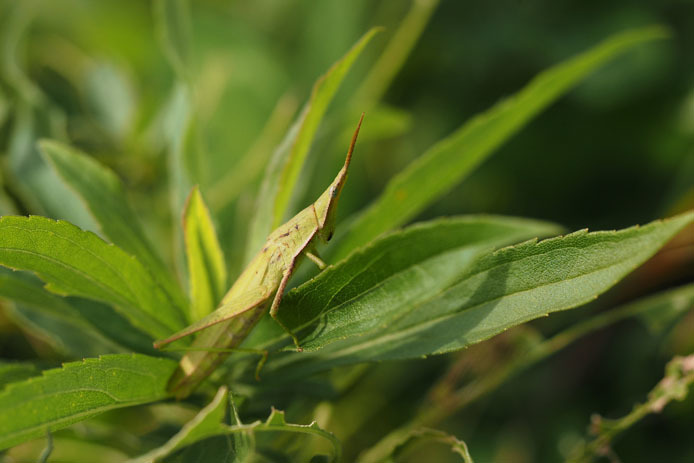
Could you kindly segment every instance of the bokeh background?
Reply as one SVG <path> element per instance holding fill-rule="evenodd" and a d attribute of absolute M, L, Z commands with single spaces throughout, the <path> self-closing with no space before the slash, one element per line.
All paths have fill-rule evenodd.
<path fill-rule="evenodd" d="M 601 69 L 530 123 L 469 177 L 419 218 L 468 213 L 508 214 L 557 221 L 569 229 L 615 229 L 663 217 L 694 206 L 694 3 L 689 0 L 630 1 L 472 0 L 417 0 L 319 0 L 193 1 L 180 17 L 166 17 L 156 2 L 125 0 L 0 1 L 0 170 L 0 214 L 33 213 L 67 219 L 89 230 L 95 226 L 50 174 L 34 149 L 38 138 L 57 138 L 73 144 L 113 168 L 124 181 L 147 231 L 174 266 L 175 228 L 179 225 L 180 200 L 169 200 L 177 180 L 166 165 L 173 150 L 184 149 L 214 213 L 230 268 L 238 272 L 244 250 L 247 221 L 266 160 L 309 93 L 314 81 L 373 25 L 385 26 L 350 73 L 317 136 L 304 177 L 303 205 L 324 188 L 340 161 L 359 112 L 367 110 L 364 131 L 339 215 L 344 219 L 371 201 L 394 174 L 463 122 L 521 88 L 536 74 L 626 28 L 662 23 L 672 30 L 672 39 L 638 47 Z M 527 462 L 559 460 L 573 440 L 584 433 L 592 412 L 614 417 L 623 415 L 662 378 L 664 363 L 674 354 L 694 351 L 694 320 L 690 315 L 673 327 L 655 332 L 632 320 L 586 338 L 443 423 L 442 427 L 468 442 L 475 461 Z M 453 361 L 467 364 L 469 376 L 492 369 L 506 351 L 505 340 L 453 356 L 384 365 L 367 373 L 351 390 L 343 424 L 349 449 L 370 445 L 406 416 Z M 694 400 L 690 398 L 635 426 L 614 448 L 624 461 L 694 461 Z M 527 329 L 549 334 L 603 308 L 694 279 L 694 261 L 680 257 L 650 264 L 591 306 L 532 323 Z M 399 73 L 376 95 L 364 95 L 363 80 L 393 33 L 408 15 L 417 3 L 423 30 Z M 0 353 L 3 358 L 60 360 L 62 354 L 3 319 Z M 167 49 L 162 20 L 174 24 L 179 34 L 167 39 L 178 46 L 180 56 Z M 194 133 L 180 142 L 181 119 L 195 113 Z M 182 81 L 195 89 L 192 103 L 181 96 Z M 362 430 L 350 428 L 350 421 L 370 424 Z M 350 417 L 354 408 L 371 416 Z"/>

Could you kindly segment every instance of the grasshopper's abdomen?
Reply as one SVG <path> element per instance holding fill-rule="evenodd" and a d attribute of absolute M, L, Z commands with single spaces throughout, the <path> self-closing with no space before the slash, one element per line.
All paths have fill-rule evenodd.
<path fill-rule="evenodd" d="M 201 332 L 193 343 L 192 349 L 232 349 L 239 346 L 266 311 L 268 304 L 263 304 L 224 322 L 216 324 Z M 177 370 L 169 382 L 169 391 L 178 399 L 185 398 L 225 360 L 230 352 L 213 352 L 200 350 L 187 353 L 181 361 Z"/>

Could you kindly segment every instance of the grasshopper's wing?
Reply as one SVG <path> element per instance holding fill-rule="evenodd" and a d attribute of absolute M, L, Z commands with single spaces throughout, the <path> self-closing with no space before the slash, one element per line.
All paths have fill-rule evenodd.
<path fill-rule="evenodd" d="M 157 341 L 153 344 L 156 349 L 208 327 L 232 318 L 240 314 L 269 302 L 276 288 L 260 287 L 248 290 L 240 294 L 225 301 L 212 313 L 166 339 Z"/>

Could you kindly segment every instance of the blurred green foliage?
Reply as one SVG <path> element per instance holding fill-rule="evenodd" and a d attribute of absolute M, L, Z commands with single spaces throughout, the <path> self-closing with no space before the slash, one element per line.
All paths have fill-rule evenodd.
<path fill-rule="evenodd" d="M 314 141 L 297 205 L 317 196 L 333 176 L 359 112 L 369 111 L 348 187 L 339 209 L 342 220 L 369 203 L 397 172 L 464 121 L 518 90 L 539 72 L 623 29 L 657 23 L 671 27 L 672 39 L 642 46 L 604 67 L 533 121 L 473 174 L 418 218 L 481 212 L 533 217 L 562 223 L 569 229 L 621 228 L 693 207 L 694 195 L 694 4 L 687 0 L 589 2 L 420 0 L 421 24 L 412 19 L 410 32 L 424 31 L 393 80 L 361 86 L 371 66 L 410 10 L 411 1 L 326 0 L 170 1 L 143 2 L 139 0 L 3 0 L 0 9 L 0 214 L 37 214 L 68 220 L 83 228 L 99 232 L 73 192 L 66 188 L 40 156 L 35 142 L 47 137 L 70 143 L 114 169 L 122 179 L 149 238 L 168 262 L 184 274 L 178 238 L 169 233 L 180 221 L 183 198 L 195 183 L 210 201 L 232 280 L 242 266 L 247 228 L 264 165 L 309 93 L 311 84 L 371 26 L 386 26 L 347 77 Z M 692 352 L 692 314 L 674 328 L 651 331 L 631 320 L 592 335 L 503 385 L 499 390 L 445 421 L 441 427 L 469 443 L 475 461 L 529 462 L 558 460 L 566 456 L 595 409 L 605 416 L 622 416 L 662 377 L 663 365 L 672 355 Z M 422 361 L 391 363 L 363 371 L 333 412 L 343 414 L 333 428 L 348 450 L 367 447 L 405 419 L 424 394 L 454 361 L 477 375 L 506 360 L 507 345 L 520 341 L 504 338 L 487 347 Z M 692 397 L 642 422 L 614 445 L 623 461 L 694 461 L 694 442 L 688 437 L 694 425 Z M 669 273 L 649 265 L 590 307 L 532 323 L 527 330 L 550 334 L 595 310 L 694 279 L 691 256 Z M 2 319 L 1 358 L 62 360 L 64 355 L 39 339 L 23 336 L 17 327 Z M 300 402 L 279 403 L 294 421 L 309 420 Z M 432 454 L 446 462 L 450 452 L 436 453 L 426 445 L 407 462 Z M 132 443 L 123 437 L 116 447 L 132 453 Z M 114 414 L 102 419 L 134 422 L 133 417 Z M 109 442 L 106 431 L 92 441 Z M 244 410 L 253 418 L 265 410 Z"/>

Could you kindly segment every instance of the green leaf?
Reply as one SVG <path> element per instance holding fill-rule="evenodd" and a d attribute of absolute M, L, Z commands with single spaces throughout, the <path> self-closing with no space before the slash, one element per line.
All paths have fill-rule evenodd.
<path fill-rule="evenodd" d="M 189 79 L 191 38 L 191 31 L 189 5 L 187 0 L 156 0 L 153 4 L 153 13 L 156 35 L 166 56 L 179 79 L 184 80 Z"/>
<path fill-rule="evenodd" d="M 651 332 L 658 333 L 662 333 L 668 328 L 672 326 L 675 321 L 687 311 L 694 309 L 694 283 L 662 292 L 647 298 L 640 299 L 620 309 L 620 312 L 636 315 L 638 319 L 644 323 Z"/>
<path fill-rule="evenodd" d="M 175 435 L 163 445 L 145 454 L 133 459 L 129 460 L 130 463 L 147 463 L 157 461 L 169 455 L 182 448 L 209 437 L 219 435 L 224 433 L 224 420 L 227 412 L 228 392 L 226 387 L 221 387 L 218 391 L 213 400 L 205 407 Z"/>
<path fill-rule="evenodd" d="M 98 454 L 98 463 L 121 463 L 127 459 L 127 455 L 122 450 L 109 446 L 107 442 L 102 443 L 90 442 L 83 440 L 79 440 L 73 437 L 52 437 L 53 448 L 47 461 L 49 463 L 58 462 L 81 463 L 93 463 Z M 33 462 L 42 463 L 41 457 L 46 448 L 46 440 L 39 440 L 30 442 L 14 447 L 7 452 L 6 459 L 12 462 Z"/>
<path fill-rule="evenodd" d="M 398 456 L 405 454 L 405 450 L 414 443 L 424 441 L 428 441 L 440 443 L 449 446 L 452 452 L 458 455 L 464 463 L 474 463 L 467 446 L 465 442 L 458 439 L 454 436 L 435 429 L 424 428 L 411 431 L 394 449 L 390 457 L 393 462 L 398 461 Z M 366 463 L 371 460 L 367 458 L 360 458 L 359 463 Z"/>
<path fill-rule="evenodd" d="M 0 392 L 8 384 L 15 382 L 21 381 L 40 374 L 40 372 L 35 365 L 30 363 L 10 362 L 0 361 Z"/>
<path fill-rule="evenodd" d="M 268 164 L 259 195 L 257 210 L 252 222 L 247 250 L 247 261 L 261 248 L 268 234 L 280 225 L 287 214 L 294 188 L 316 132 L 330 103 L 351 66 L 374 35 L 379 32 L 379 28 L 373 28 L 368 32 L 354 45 L 350 51 L 339 60 L 322 76 L 315 83 L 310 96 L 302 111 L 282 142 L 277 148 Z"/>
<path fill-rule="evenodd" d="M 289 127 L 298 106 L 298 100 L 289 92 L 278 100 L 273 110 L 260 133 L 250 147 L 226 174 L 205 190 L 206 197 L 211 208 L 218 211 L 230 204 L 258 178 L 267 164 L 273 149 L 279 143 Z"/>
<path fill-rule="evenodd" d="M 28 440 L 44 436 L 47 431 L 54 431 L 108 410 L 156 401 L 167 397 L 166 386 L 168 379 L 178 364 L 171 360 L 135 354 L 118 354 L 66 364 L 61 368 L 45 371 L 42 376 L 9 385 L 0 393 L 0 450 Z"/>
<path fill-rule="evenodd" d="M 283 323 L 295 332 L 300 331 L 301 346 L 306 350 L 318 349 L 330 342 L 352 335 L 368 331 L 401 314 L 408 306 L 450 286 L 482 252 L 535 237 L 553 236 L 561 232 L 561 228 L 551 223 L 515 218 L 488 216 L 464 216 L 436 220 L 415 225 L 386 236 L 334 266 L 330 266 L 314 279 L 287 294 L 280 307 L 279 316 Z M 264 326 L 271 325 L 274 332 L 283 337 L 283 331 L 276 328 L 273 319 L 261 322 Z M 351 310 L 341 310 L 344 304 L 350 304 Z"/>
<path fill-rule="evenodd" d="M 15 303 L 10 303 L 5 309 L 8 318 L 32 338 L 39 339 L 47 344 L 65 359 L 71 360 L 111 353 L 125 352 L 122 347 L 103 337 L 85 324 L 83 320 L 68 318 L 54 312 L 38 309 L 32 306 Z"/>
<path fill-rule="evenodd" d="M 336 299 L 322 315 L 318 325 L 324 332 L 334 334 L 326 337 L 314 329 L 312 338 L 307 339 L 306 347 L 321 350 L 310 354 L 278 356 L 275 366 L 271 358 L 265 372 L 277 367 L 286 380 L 291 375 L 299 375 L 337 365 L 379 360 L 412 358 L 458 350 L 491 337 L 519 324 L 554 312 L 579 306 L 592 300 L 612 286 L 651 256 L 682 228 L 694 220 L 694 211 L 662 221 L 656 221 L 644 226 L 615 231 L 589 233 L 585 230 L 539 242 L 531 241 L 502 249 L 481 258 L 457 277 L 449 268 L 455 268 L 460 257 L 455 251 L 436 257 L 438 266 L 425 266 L 398 285 L 385 289 L 382 284 L 373 287 L 369 271 L 359 275 L 364 281 L 348 278 L 342 272 L 353 259 L 363 259 L 363 253 L 358 253 L 335 268 L 316 279 Z M 316 310 L 311 302 L 317 283 L 309 282 L 293 294 L 293 305 L 299 300 L 303 302 L 302 310 Z M 370 332 L 355 332 L 352 328 L 355 324 L 364 326 L 363 319 L 372 319 Z M 439 279 L 443 277 L 452 279 L 443 290 L 426 282 Z M 409 288 L 421 285 L 432 287 L 429 293 L 417 293 L 412 297 Z M 351 337 L 334 343 L 341 330 Z M 342 288 L 350 294 L 341 295 L 338 288 Z"/>
<path fill-rule="evenodd" d="M 198 187 L 194 187 L 190 194 L 184 210 L 183 225 L 192 303 L 190 317 L 191 322 L 201 319 L 213 311 L 222 298 L 226 289 L 226 281 L 227 277 L 224 257 L 209 213 Z"/>
<path fill-rule="evenodd" d="M 147 270 L 134 257 L 130 256 L 114 245 L 105 242 L 93 233 L 84 231 L 65 221 L 55 221 L 39 216 L 25 217 L 7 216 L 0 218 L 0 264 L 15 269 L 32 271 L 47 283 L 46 287 L 55 293 L 78 296 L 114 304 L 131 323 L 156 338 L 160 338 L 180 329 L 184 324 L 181 314 L 173 310 L 165 310 L 171 303 Z"/>
<path fill-rule="evenodd" d="M 378 60 L 371 68 L 367 76 L 356 93 L 355 100 L 357 104 L 372 105 L 380 100 L 402 68 L 426 27 L 432 15 L 438 6 L 439 0 L 417 0 L 412 2 L 410 9 L 390 38 L 384 50 Z"/>
<path fill-rule="evenodd" d="M 15 308 L 9 308 L 8 313 L 12 319 L 33 334 L 43 338 L 60 351 L 79 358 L 113 352 L 122 351 L 126 348 L 138 352 L 157 354 L 148 336 L 135 328 L 109 306 L 93 301 L 75 298 L 66 298 L 44 291 L 40 280 L 29 275 L 0 268 L 0 298 L 6 298 L 16 303 Z"/>
<path fill-rule="evenodd" d="M 338 237 L 343 237 L 335 251 L 334 258 L 340 259 L 356 248 L 368 242 L 381 234 L 410 220 L 458 183 L 497 148 L 545 108 L 604 63 L 639 44 L 667 37 L 669 33 L 660 26 L 631 30 L 614 36 L 590 50 L 539 74 L 523 89 L 512 97 L 500 103 L 466 123 L 451 135 L 437 143 L 389 182 L 381 196 L 359 216 L 348 229 L 338 230 Z"/>
<path fill-rule="evenodd" d="M 40 143 L 40 148 L 44 156 L 62 178 L 83 200 L 93 217 L 97 220 L 104 235 L 121 248 L 137 257 L 150 270 L 157 281 L 165 290 L 172 300 L 172 308 L 183 312 L 188 304 L 178 285 L 169 270 L 165 266 L 159 256 L 155 253 L 126 198 L 122 183 L 113 172 L 90 157 L 58 142 L 43 139 Z"/>
<path fill-rule="evenodd" d="M 225 419 L 229 395 L 225 386 L 221 387 L 212 401 L 203 410 L 164 445 L 146 454 L 131 460 L 130 463 L 147 463 L 159 461 L 164 458 L 183 448 L 216 436 L 229 435 L 240 435 L 244 437 L 234 440 L 234 450 L 237 456 L 251 452 L 251 443 L 246 437 L 256 432 L 289 432 L 307 434 L 321 437 L 331 442 L 334 449 L 334 460 L 339 462 L 341 455 L 341 445 L 334 435 L 321 429 L 316 422 L 306 425 L 300 425 L 287 423 L 283 412 L 273 408 L 270 415 L 265 422 L 258 421 L 248 424 L 242 424 L 239 420 L 232 400 L 231 404 L 231 425 L 225 423 Z M 192 461 L 201 461 L 200 457 Z M 238 461 L 247 461 L 242 458 Z"/>
<path fill-rule="evenodd" d="M 196 119 L 193 97 L 190 87 L 179 81 L 174 87 L 163 113 L 163 136 L 166 141 L 166 145 L 169 181 L 169 192 L 171 213 L 172 217 L 179 217 L 184 207 L 186 198 L 194 184 L 203 183 L 200 164 L 204 157 L 199 146 L 200 139 Z M 175 236 L 174 241 L 176 264 L 180 274 L 185 274 L 185 266 L 183 256 L 183 239 L 180 227 L 175 227 Z"/>
<path fill-rule="evenodd" d="M 43 136 L 65 137 L 65 113 L 50 101 L 38 86 L 31 81 L 21 66 L 24 61 L 22 44 L 38 5 L 30 2 L 18 2 L 5 9 L 0 17 L 0 77 L 14 96 L 11 128 L 8 134 L 7 146 L 2 150 L 7 152 L 7 170 L 12 173 L 14 178 L 22 180 L 13 185 L 23 202 L 33 210 L 55 217 L 59 217 L 72 221 L 87 229 L 94 229 L 95 225 L 87 213 L 79 205 L 79 200 L 41 158 L 36 145 L 37 139 Z"/>

